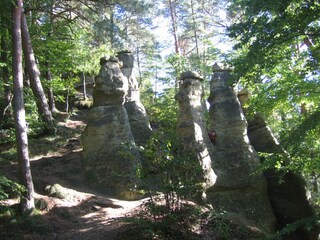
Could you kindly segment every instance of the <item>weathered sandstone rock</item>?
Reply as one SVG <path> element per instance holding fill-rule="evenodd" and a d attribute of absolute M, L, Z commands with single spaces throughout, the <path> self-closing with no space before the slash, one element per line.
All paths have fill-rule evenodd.
<path fill-rule="evenodd" d="M 93 91 L 93 107 L 102 106 L 124 105 L 125 97 L 128 91 L 128 81 L 122 73 L 120 69 L 120 66 L 117 58 L 112 57 L 109 59 L 101 58 L 100 60 L 101 68 L 98 75 L 95 78 L 95 85 Z"/>
<path fill-rule="evenodd" d="M 108 59 L 101 59 L 101 68 L 99 74 L 96 78 L 96 84 L 93 91 L 94 102 L 93 106 L 88 115 L 88 123 L 82 135 L 83 153 L 83 163 L 88 183 L 92 188 L 104 193 L 114 196 L 126 199 L 133 199 L 138 197 L 135 193 L 135 189 L 137 184 L 136 171 L 140 166 L 139 154 L 136 149 L 131 147 L 134 143 L 134 139 L 131 130 L 128 117 L 127 112 L 123 105 L 128 88 L 127 78 L 122 74 L 118 60 L 114 58 Z"/>
<path fill-rule="evenodd" d="M 214 67 L 218 68 L 214 71 L 211 83 L 211 93 L 209 98 L 210 108 L 210 116 L 211 130 L 215 131 L 216 135 L 213 154 L 213 169 L 217 175 L 216 182 L 212 188 L 207 191 L 208 201 L 213 204 L 213 207 L 218 209 L 236 213 L 248 219 L 252 224 L 267 232 L 272 232 L 275 227 L 275 219 L 267 194 L 267 187 L 266 180 L 263 175 L 255 172 L 256 169 L 260 162 L 258 155 L 250 144 L 247 134 L 247 123 L 239 101 L 230 83 L 230 75 L 229 71 L 223 70 L 217 66 Z"/>
<path fill-rule="evenodd" d="M 316 215 L 314 210 L 308 201 L 306 191 L 306 185 L 304 179 L 298 174 L 291 171 L 278 170 L 274 169 L 269 169 L 265 171 L 268 188 L 268 196 L 272 206 L 272 208 L 277 220 L 277 230 L 280 230 L 290 224 L 300 220 L 315 217 Z M 250 142 L 254 147 L 257 152 L 281 154 L 285 165 L 287 161 L 285 159 L 290 157 L 281 146 L 266 123 L 261 115 L 257 114 L 248 121 L 248 134 Z M 317 240 L 319 233 L 319 229 L 314 228 L 310 230 L 299 227 L 286 236 L 289 239 L 294 239 Z M 245 90 L 241 90 L 238 94 L 238 97 L 242 105 L 245 104 L 249 97 L 249 92 Z"/>
<path fill-rule="evenodd" d="M 140 95 L 139 86 L 137 81 L 133 74 L 134 62 L 134 56 L 132 52 L 128 51 L 123 51 L 118 53 L 118 57 L 122 64 L 121 70 L 123 74 L 128 80 L 128 92 L 125 98 L 124 106 L 127 111 L 132 132 L 134 137 L 136 145 L 145 145 L 147 141 L 151 136 L 152 132 L 146 111 L 143 105 L 140 100 Z"/>
<path fill-rule="evenodd" d="M 178 119 L 177 132 L 177 136 L 181 142 L 184 152 L 190 152 L 193 160 L 198 162 L 201 166 L 202 172 L 200 177 L 203 181 L 205 190 L 215 184 L 216 176 L 211 167 L 211 159 L 208 148 L 212 147 L 205 125 L 204 111 L 202 105 L 202 90 L 201 81 L 203 80 L 198 74 L 191 72 L 184 72 L 180 78 L 181 82 L 179 92 L 175 97 L 179 104 Z"/>

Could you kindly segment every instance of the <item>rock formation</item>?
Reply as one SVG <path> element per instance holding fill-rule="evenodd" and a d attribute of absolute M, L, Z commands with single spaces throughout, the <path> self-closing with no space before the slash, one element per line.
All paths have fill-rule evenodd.
<path fill-rule="evenodd" d="M 126 199 L 131 199 L 136 197 L 133 190 L 135 189 L 137 182 L 135 176 L 136 170 L 139 166 L 139 154 L 135 149 L 129 147 L 135 142 L 132 134 L 126 109 L 124 108 L 125 96 L 128 90 L 128 80 L 121 72 L 119 63 L 117 58 L 111 57 L 110 59 L 102 58 L 100 61 L 101 68 L 99 73 L 95 79 L 95 85 L 93 91 L 93 106 L 88 115 L 88 123 L 82 135 L 83 153 L 83 163 L 88 183 L 91 187 L 104 193 L 119 197 Z"/>
<path fill-rule="evenodd" d="M 277 220 L 277 229 L 280 230 L 288 224 L 304 219 L 315 217 L 315 212 L 308 201 L 305 187 L 306 187 L 304 179 L 298 174 L 291 171 L 287 171 L 272 169 L 267 169 L 265 173 L 268 185 L 268 194 L 272 207 Z M 248 134 L 250 142 L 254 147 L 257 152 L 268 153 L 274 153 L 281 154 L 283 158 L 289 158 L 288 154 L 284 151 L 261 115 L 257 114 L 252 119 L 248 121 Z M 318 239 L 319 229 L 313 229 L 309 230 L 298 227 L 297 229 L 289 234 L 288 239 L 295 239 L 316 240 Z M 242 105 L 246 102 L 249 97 L 249 93 L 245 90 L 242 90 L 238 93 L 238 97 Z"/>
<path fill-rule="evenodd" d="M 140 93 L 138 83 L 136 79 L 132 74 L 134 65 L 134 57 L 132 52 L 127 51 L 119 52 L 117 56 L 122 63 L 121 71 L 125 77 L 127 77 L 129 85 L 128 88 L 128 92 L 125 98 L 125 102 L 124 107 L 126 108 L 128 115 L 131 128 L 135 141 L 136 145 L 144 145 L 151 136 L 152 132 L 149 121 L 147 117 L 146 111 L 140 100 Z"/>
<path fill-rule="evenodd" d="M 254 118 L 248 120 L 248 128 L 247 130 L 249 139 L 251 144 L 257 152 L 274 153 L 282 153 L 284 152 L 276 138 L 274 136 L 271 130 L 267 125 L 263 118 L 263 117 L 258 114 L 255 114 Z M 247 103 L 250 96 L 250 93 L 245 89 L 240 90 L 237 95 L 242 107 L 243 105 Z M 246 112 L 244 111 L 244 112 L 246 116 Z"/>
<path fill-rule="evenodd" d="M 206 130 L 204 118 L 202 100 L 202 90 L 201 81 L 204 79 L 196 73 L 192 72 L 184 72 L 180 78 L 181 82 L 179 92 L 175 97 L 179 104 L 178 118 L 177 133 L 177 137 L 180 139 L 182 146 L 184 152 L 189 152 L 194 160 L 201 164 L 202 171 L 201 178 L 205 184 L 204 188 L 207 189 L 215 184 L 216 176 L 211 167 L 211 158 L 208 150 L 212 145 L 209 139 L 207 130 Z"/>
<path fill-rule="evenodd" d="M 275 215 L 277 219 L 277 229 L 281 230 L 289 224 L 306 219 L 316 218 L 316 213 L 308 201 L 305 187 L 306 187 L 304 179 L 298 174 L 291 171 L 278 171 L 274 169 L 270 169 L 265 172 L 268 184 L 268 194 Z M 319 228 L 314 227 L 309 229 L 302 226 L 300 226 L 287 235 L 287 239 L 318 240 L 319 234 Z"/>
<path fill-rule="evenodd" d="M 263 118 L 257 114 L 258 115 L 255 115 L 253 119 L 249 120 L 248 121 L 248 136 L 251 143 L 257 152 L 274 153 L 282 153 L 284 152 L 282 148 L 270 129 L 267 125 Z"/>
<path fill-rule="evenodd" d="M 209 98 L 210 108 L 210 121 L 212 130 L 216 132 L 216 138 L 214 143 L 213 162 L 213 168 L 217 176 L 215 185 L 207 192 L 208 202 L 212 203 L 214 208 L 235 213 L 244 218 L 253 225 L 267 232 L 273 231 L 275 226 L 275 219 L 267 194 L 267 187 L 266 180 L 262 174 L 254 173 L 260 162 L 257 154 L 249 142 L 247 134 L 247 123 L 239 101 L 233 89 L 230 85 L 230 75 L 229 71 L 223 70 L 216 64 L 211 83 L 211 93 Z"/>

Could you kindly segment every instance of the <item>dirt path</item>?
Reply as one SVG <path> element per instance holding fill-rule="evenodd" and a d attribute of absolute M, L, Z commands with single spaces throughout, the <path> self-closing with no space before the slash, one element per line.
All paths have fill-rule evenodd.
<path fill-rule="evenodd" d="M 31 160 L 31 166 L 36 195 L 36 199 L 40 200 L 41 220 L 42 230 L 30 231 L 22 231 L 23 239 L 43 239 L 47 240 L 56 239 L 75 239 L 79 240 L 92 239 L 125 239 L 123 234 L 131 225 L 123 221 L 127 217 L 133 215 L 141 206 L 146 199 L 138 201 L 123 201 L 92 192 L 84 183 L 81 167 L 81 152 L 82 150 L 80 140 L 81 133 L 84 129 L 86 124 L 85 122 L 86 110 L 68 119 L 61 118 L 58 124 L 60 129 L 67 138 L 64 145 L 54 147 L 55 151 L 49 151 L 44 154 L 35 155 Z M 67 192 L 67 196 L 63 199 L 48 196 L 46 187 L 54 184 L 58 184 Z M 14 179 L 18 174 L 17 163 L 1 166 L 0 173 Z M 42 144 L 51 144 L 40 140 L 35 142 L 36 148 Z M 5 237 L 10 240 L 10 234 Z"/>

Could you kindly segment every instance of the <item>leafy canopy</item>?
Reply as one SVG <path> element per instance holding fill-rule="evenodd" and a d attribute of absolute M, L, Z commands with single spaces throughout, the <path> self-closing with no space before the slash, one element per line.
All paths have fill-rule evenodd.
<path fill-rule="evenodd" d="M 292 157 L 288 167 L 309 174 L 320 171 L 320 143 L 318 137 L 320 133 L 319 109 L 320 91 L 319 77 L 320 43 L 320 1 L 286 0 L 281 1 L 273 0 L 260 1 L 256 0 L 233 0 L 229 8 L 229 15 L 236 15 L 236 21 L 228 28 L 229 36 L 238 42 L 235 46 L 236 54 L 232 61 L 235 75 L 240 81 L 240 85 L 251 90 L 252 96 L 249 102 L 249 112 L 263 114 L 277 135 L 280 141 Z"/>

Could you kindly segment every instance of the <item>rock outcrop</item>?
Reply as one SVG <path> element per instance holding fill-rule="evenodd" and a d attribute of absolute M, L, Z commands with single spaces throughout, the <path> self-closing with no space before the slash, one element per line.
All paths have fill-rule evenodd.
<path fill-rule="evenodd" d="M 248 126 L 247 131 L 249 139 L 251 144 L 257 152 L 274 153 L 282 153 L 284 152 L 279 143 L 273 134 L 271 130 L 267 125 L 263 118 L 263 117 L 258 114 L 255 114 L 253 118 L 248 120 Z M 238 92 L 237 96 L 242 106 L 243 107 L 248 101 L 250 97 L 250 93 L 245 89 L 242 89 L 242 90 Z M 245 115 L 247 115 L 248 114 L 244 111 Z"/>
<path fill-rule="evenodd" d="M 274 169 L 270 169 L 265 172 L 268 184 L 268 194 L 275 215 L 277 219 L 277 230 L 281 230 L 289 224 L 303 220 L 311 220 L 312 218 L 316 219 L 316 213 L 308 201 L 306 191 L 306 187 L 304 179 L 298 174 L 291 171 L 278 171 Z M 287 239 L 318 240 L 319 234 L 319 227 L 314 226 L 310 228 L 310 227 L 301 225 L 286 235 Z"/>
<path fill-rule="evenodd" d="M 120 106 L 124 104 L 125 100 L 125 96 L 128 91 L 128 81 L 125 76 L 121 72 L 118 58 L 114 57 L 110 57 L 109 59 L 101 58 L 100 61 L 101 68 L 99 72 L 98 76 L 95 77 L 95 85 L 93 91 L 93 107 L 102 106 L 116 106 L 114 105 Z"/>
<path fill-rule="evenodd" d="M 274 153 L 282 153 L 284 152 L 282 148 L 270 129 L 262 117 L 258 115 L 255 115 L 253 119 L 249 120 L 248 121 L 248 136 L 251 143 L 257 152 Z"/>
<path fill-rule="evenodd" d="M 135 141 L 136 145 L 145 145 L 147 141 L 151 136 L 152 132 L 148 118 L 144 107 L 140 100 L 140 93 L 138 83 L 132 72 L 134 67 L 134 57 L 132 52 L 126 51 L 122 51 L 117 54 L 117 56 L 122 63 L 121 70 L 123 74 L 128 80 L 128 92 L 125 98 L 125 102 L 124 107 L 126 108 L 128 115 L 131 128 Z"/>
<path fill-rule="evenodd" d="M 178 119 L 177 132 L 177 136 L 181 143 L 182 144 L 183 152 L 189 152 L 193 160 L 200 164 L 202 170 L 200 178 L 204 183 L 204 189 L 207 189 L 215 184 L 216 176 L 211 167 L 211 159 L 208 148 L 211 148 L 212 145 L 209 139 L 206 127 L 202 102 L 202 90 L 201 81 L 204 79 L 196 73 L 192 72 L 184 72 L 180 78 L 181 82 L 179 92 L 175 97 L 179 104 Z"/>
<path fill-rule="evenodd" d="M 315 218 L 315 212 L 314 210 L 308 201 L 306 191 L 306 185 L 303 177 L 296 173 L 289 170 L 283 170 L 269 169 L 265 171 L 268 187 L 268 196 L 272 206 L 272 208 L 277 220 L 277 230 L 280 230 L 289 224 L 306 219 Z M 261 115 L 257 114 L 248 121 L 248 134 L 250 142 L 254 147 L 257 152 L 281 154 L 282 158 L 290 158 L 288 155 L 283 149 Z M 319 229 L 314 228 L 309 230 L 302 227 L 299 227 L 286 236 L 289 239 L 318 240 Z M 245 90 L 241 90 L 238 94 L 238 97 L 242 105 L 245 104 L 250 94 Z M 284 159 L 284 165 L 287 161 Z"/>
<path fill-rule="evenodd" d="M 134 191 L 137 183 L 136 174 L 136 169 L 140 166 L 139 155 L 136 149 L 129 147 L 134 144 L 134 139 L 132 134 L 126 109 L 124 107 L 125 97 L 128 90 L 128 80 L 121 72 L 119 63 L 117 58 L 111 57 L 110 59 L 102 58 L 100 61 L 101 68 L 99 73 L 95 80 L 95 85 L 93 91 L 93 106 L 88 115 L 88 123 L 82 135 L 83 153 L 83 163 L 88 183 L 92 188 L 104 193 L 126 199 L 132 199 L 137 197 Z"/>
<path fill-rule="evenodd" d="M 267 186 L 265 177 L 261 174 L 255 173 L 256 169 L 260 162 L 258 155 L 250 144 L 247 134 L 247 123 L 239 101 L 234 90 L 230 84 L 230 75 L 229 71 L 223 70 L 215 65 L 216 70 L 214 71 L 211 83 L 211 93 L 209 98 L 210 108 L 210 119 L 211 127 L 215 132 L 216 136 L 214 144 L 213 161 L 212 165 L 217 177 L 215 185 L 207 192 L 208 202 L 213 204 L 213 207 L 222 210 L 235 213 L 245 218 L 253 225 L 267 232 L 272 232 L 275 228 L 275 219 L 267 194 Z"/>

